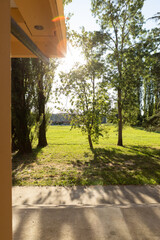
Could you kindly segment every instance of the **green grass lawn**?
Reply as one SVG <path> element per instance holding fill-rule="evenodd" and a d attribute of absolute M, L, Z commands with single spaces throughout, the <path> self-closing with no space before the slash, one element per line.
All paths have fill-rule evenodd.
<path fill-rule="evenodd" d="M 50 126 L 47 134 L 48 146 L 44 148 L 34 148 L 32 154 L 21 156 L 16 154 L 13 158 L 13 185 L 37 185 L 41 186 L 52 185 L 68 186 L 79 185 L 112 185 L 117 184 L 121 185 L 125 184 L 160 184 L 160 133 L 148 132 L 142 129 L 129 127 L 125 127 L 123 131 L 123 137 L 124 147 L 117 147 L 117 130 L 115 126 L 106 126 L 108 133 L 105 137 L 100 139 L 99 144 L 95 144 L 93 152 L 90 150 L 86 136 L 82 134 L 80 130 L 76 129 L 70 130 L 70 126 Z"/>

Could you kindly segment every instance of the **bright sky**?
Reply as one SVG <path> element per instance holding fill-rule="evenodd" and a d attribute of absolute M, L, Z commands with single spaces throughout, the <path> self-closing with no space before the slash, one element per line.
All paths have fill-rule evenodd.
<path fill-rule="evenodd" d="M 70 28 L 76 31 L 80 31 L 80 27 L 84 26 L 86 31 L 92 31 L 100 29 L 98 28 L 100 27 L 96 24 L 96 20 L 93 17 L 90 10 L 91 6 L 91 0 L 72 0 L 72 3 L 65 7 L 65 16 L 67 16 L 69 12 L 74 14 L 69 21 Z M 60 70 L 66 71 L 71 69 L 77 59 L 82 63 L 83 63 L 83 59 L 80 54 L 80 53 L 77 49 L 73 49 L 71 45 L 70 46 L 69 44 L 66 58 L 63 59 L 62 62 Z M 144 6 L 142 12 L 146 20 L 151 17 L 155 15 L 158 12 L 160 12 L 160 0 L 145 0 Z M 148 29 L 154 28 L 154 27 L 158 26 L 157 23 L 153 20 L 148 20 L 150 21 L 146 21 L 145 27 Z M 52 104 L 49 104 L 50 107 L 53 107 L 55 113 L 55 110 Z"/>
<path fill-rule="evenodd" d="M 85 26 L 85 28 L 87 31 L 98 30 L 98 25 L 96 25 L 96 22 L 92 15 L 90 10 L 91 6 L 91 0 L 72 0 L 72 3 L 65 7 L 65 14 L 66 16 L 69 12 L 74 13 L 74 15 L 70 20 L 70 25 L 71 29 L 78 31 L 81 26 Z M 145 19 L 151 17 L 158 12 L 160 12 L 160 0 L 145 0 L 143 10 L 143 14 L 145 17 Z M 152 21 L 147 21 L 147 23 L 146 27 L 149 28 L 156 26 L 155 22 L 151 20 Z"/>

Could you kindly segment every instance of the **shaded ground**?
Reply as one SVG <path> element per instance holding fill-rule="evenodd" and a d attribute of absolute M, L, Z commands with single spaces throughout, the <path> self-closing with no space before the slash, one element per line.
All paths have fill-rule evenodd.
<path fill-rule="evenodd" d="M 81 185 L 94 185 L 139 184 L 160 184 L 160 150 L 155 148 L 138 146 L 128 146 L 124 148 L 95 148 L 93 152 L 83 152 L 83 159 L 77 157 L 65 160 L 61 159 L 55 159 L 50 156 L 47 158 L 42 152 L 41 158 L 37 157 L 37 155 L 41 149 L 35 149 L 33 153 L 22 157 L 20 156 L 15 156 L 13 160 L 13 185 L 60 185 L 64 186 Z"/>

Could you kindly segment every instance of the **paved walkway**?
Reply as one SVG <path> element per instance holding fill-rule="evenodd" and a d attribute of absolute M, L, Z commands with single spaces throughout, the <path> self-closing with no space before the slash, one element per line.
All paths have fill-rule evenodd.
<path fill-rule="evenodd" d="M 160 240 L 160 186 L 92 186 L 90 187 L 13 187 L 13 240 Z"/>

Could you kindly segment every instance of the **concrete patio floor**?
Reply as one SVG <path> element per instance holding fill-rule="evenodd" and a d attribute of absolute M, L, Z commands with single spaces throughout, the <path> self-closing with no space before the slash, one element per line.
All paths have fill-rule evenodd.
<path fill-rule="evenodd" d="M 12 191 L 13 215 L 13 240 L 97 240 L 160 240 L 160 186 L 98 186 L 84 187 L 77 186 L 73 187 L 13 187 Z"/>

